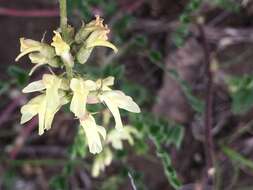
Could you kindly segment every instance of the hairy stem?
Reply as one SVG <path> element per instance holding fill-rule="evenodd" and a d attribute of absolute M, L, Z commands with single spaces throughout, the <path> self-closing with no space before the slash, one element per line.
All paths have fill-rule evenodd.
<path fill-rule="evenodd" d="M 205 65 L 205 75 L 207 78 L 206 92 L 205 107 L 205 115 L 204 119 L 205 131 L 205 152 L 206 162 L 207 166 L 206 171 L 207 182 L 213 185 L 214 181 L 213 170 L 214 172 L 214 149 L 212 133 L 213 117 L 213 95 L 214 91 L 213 84 L 213 77 L 212 72 L 210 66 L 211 66 L 210 57 L 209 47 L 206 38 L 205 32 L 202 23 L 199 23 L 198 26 L 199 31 L 203 49 Z"/>

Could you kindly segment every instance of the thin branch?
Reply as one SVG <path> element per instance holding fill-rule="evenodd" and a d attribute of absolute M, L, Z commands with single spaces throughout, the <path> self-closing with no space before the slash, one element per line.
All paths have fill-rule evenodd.
<path fill-rule="evenodd" d="M 22 104 L 23 101 L 24 103 L 25 97 L 23 96 L 19 96 L 13 100 L 5 109 L 4 108 L 1 114 L 0 112 L 0 127 L 4 126 L 3 124 L 9 119 L 11 114 Z"/>
<path fill-rule="evenodd" d="M 15 159 L 17 155 L 23 147 L 25 143 L 27 138 L 37 126 L 38 124 L 38 120 L 37 118 L 33 118 L 25 127 L 23 127 L 18 136 L 15 140 L 15 142 L 13 148 L 10 150 L 9 155 L 12 159 Z"/>
<path fill-rule="evenodd" d="M 205 115 L 204 119 L 205 129 L 205 154 L 207 167 L 206 170 L 207 183 L 208 182 L 213 185 L 213 178 L 214 162 L 214 150 L 213 139 L 211 131 L 212 131 L 213 119 L 213 94 L 214 92 L 213 77 L 211 69 L 210 54 L 209 45 L 208 45 L 204 29 L 202 24 L 197 24 L 203 48 L 204 57 L 205 65 L 205 75 L 207 78 L 206 92 L 205 107 Z"/>
<path fill-rule="evenodd" d="M 132 190 L 137 190 L 134 180 L 131 174 L 129 173 L 131 172 L 128 172 L 128 176 L 130 180 L 132 188 L 134 189 Z"/>
<path fill-rule="evenodd" d="M 8 8 L 4 8 L 0 7 L 0 15 L 14 17 L 58 17 L 59 15 L 59 11 L 55 9 L 49 10 L 41 10 L 37 9 L 29 10 L 20 10 Z"/>

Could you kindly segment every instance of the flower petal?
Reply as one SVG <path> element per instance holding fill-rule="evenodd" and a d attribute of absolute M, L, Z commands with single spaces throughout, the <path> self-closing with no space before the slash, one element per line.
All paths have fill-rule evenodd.
<path fill-rule="evenodd" d="M 80 120 L 80 123 L 83 128 L 85 132 L 89 148 L 89 151 L 93 154 L 100 153 L 102 150 L 102 145 L 101 140 L 99 134 L 100 134 L 104 135 L 105 131 L 105 130 L 100 127 L 97 127 L 95 120 L 93 117 L 93 116 L 90 115 L 85 118 L 86 119 Z"/>
<path fill-rule="evenodd" d="M 17 62 L 20 58 L 29 53 L 37 51 L 40 51 L 41 48 L 39 47 L 30 47 L 32 48 L 28 48 L 23 51 L 16 57 L 15 61 Z"/>
<path fill-rule="evenodd" d="M 140 110 L 139 106 L 135 103 L 131 97 L 126 95 L 121 91 L 117 90 L 112 90 L 114 91 L 111 91 L 107 93 L 109 97 L 119 108 L 124 109 L 130 112 L 139 113 L 140 113 L 141 110 Z"/>
<path fill-rule="evenodd" d="M 32 99 L 26 104 L 21 107 L 21 114 L 22 114 L 20 123 L 23 124 L 30 120 L 31 119 L 36 115 L 38 114 L 39 106 L 45 95 L 40 95 Z"/>
<path fill-rule="evenodd" d="M 76 56 L 79 63 L 84 64 L 86 61 L 87 63 L 87 61 L 90 56 L 93 49 L 94 48 L 86 48 L 86 45 L 85 45 L 77 52 L 77 56 Z"/>
<path fill-rule="evenodd" d="M 101 95 L 100 94 L 99 99 L 106 104 L 108 108 L 111 112 L 115 120 L 115 128 L 119 130 L 121 130 L 123 128 L 123 124 L 122 123 L 120 114 L 117 104 L 115 104 L 113 100 L 109 97 L 108 96 L 107 97 L 108 93 L 103 93 L 103 95 Z"/>
<path fill-rule="evenodd" d="M 56 54 L 59 56 L 63 55 L 65 53 L 70 51 L 70 46 L 65 42 L 63 40 L 59 32 L 54 31 L 55 34 L 53 38 L 53 43 L 52 41 L 51 46 L 55 47 Z"/>
<path fill-rule="evenodd" d="M 97 46 L 101 46 L 108 47 L 114 50 L 115 53 L 117 53 L 118 49 L 117 50 L 116 46 L 109 42 L 104 40 L 96 40 L 92 42 L 87 45 L 87 48 L 91 48 Z"/>
<path fill-rule="evenodd" d="M 47 74 L 44 74 L 42 79 L 44 84 L 46 87 L 46 95 L 43 101 L 40 106 L 39 111 L 39 135 L 43 134 L 45 129 L 46 130 L 47 130 L 51 128 L 51 126 L 54 116 L 56 113 L 65 102 L 60 100 L 63 98 L 59 91 L 61 84 L 61 82 L 62 80 L 56 76 Z"/>
<path fill-rule="evenodd" d="M 73 95 L 70 106 L 70 110 L 74 113 L 76 117 L 81 118 L 85 115 L 86 109 L 86 104 L 88 95 L 90 91 L 90 90 L 94 90 L 96 87 L 95 82 L 89 80 L 85 81 L 84 81 L 81 79 L 79 79 L 73 78 L 70 83 L 70 87 L 73 92 Z"/>
<path fill-rule="evenodd" d="M 44 90 L 46 88 L 42 80 L 38 80 L 40 81 L 36 81 L 32 82 L 25 87 L 22 91 L 24 93 L 29 93 L 33 92 L 40 91 Z"/>

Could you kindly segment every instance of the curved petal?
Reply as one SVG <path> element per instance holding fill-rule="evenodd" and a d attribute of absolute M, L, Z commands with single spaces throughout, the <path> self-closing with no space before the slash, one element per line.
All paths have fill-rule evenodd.
<path fill-rule="evenodd" d="M 102 46 L 107 47 L 113 49 L 115 53 L 118 51 L 117 47 L 111 43 L 107 41 L 103 40 L 96 40 L 92 42 L 87 45 L 87 48 L 91 48 L 97 46 Z"/>
<path fill-rule="evenodd" d="M 111 98 L 107 97 L 107 95 L 105 92 L 104 94 L 99 96 L 100 100 L 106 104 L 108 108 L 111 112 L 115 120 L 115 124 L 116 122 L 115 127 L 116 129 L 120 130 L 124 127 L 123 126 L 121 119 L 120 114 L 118 107 L 113 101 Z"/>
<path fill-rule="evenodd" d="M 29 71 L 29 76 L 31 76 L 38 67 L 45 65 L 46 64 L 37 64 L 33 67 L 32 68 L 30 72 Z"/>
<path fill-rule="evenodd" d="M 29 53 L 37 51 L 40 51 L 41 48 L 39 47 L 30 47 L 32 48 L 28 48 L 23 51 L 16 57 L 15 61 L 18 61 L 20 58 Z"/>
<path fill-rule="evenodd" d="M 83 128 L 85 132 L 89 148 L 89 151 L 93 154 L 100 153 L 102 150 L 102 145 L 101 140 L 99 134 L 102 134 L 103 137 L 105 134 L 105 130 L 100 127 L 102 126 L 97 127 L 95 120 L 90 114 L 89 116 L 84 119 L 85 120 L 80 120 L 80 123 Z"/>
<path fill-rule="evenodd" d="M 114 91 L 106 92 L 108 95 L 108 96 L 119 108 L 124 109 L 130 112 L 139 113 L 140 113 L 141 110 L 140 110 L 139 106 L 135 103 L 131 97 L 126 95 L 121 91 L 117 90 L 112 90 Z"/>
<path fill-rule="evenodd" d="M 83 85 L 83 81 L 78 80 L 80 79 L 73 78 L 70 83 L 70 87 L 73 92 L 73 96 L 70 105 L 70 110 L 74 113 L 76 117 L 80 118 L 84 116 L 85 114 L 85 107 L 86 101 L 88 94 L 87 90 L 84 89 Z"/>
<path fill-rule="evenodd" d="M 46 88 L 42 80 L 38 80 L 40 81 L 36 81 L 32 82 L 25 87 L 22 91 L 24 93 L 29 93 L 33 92 L 40 91 L 44 90 Z"/>
<path fill-rule="evenodd" d="M 63 40 L 59 32 L 54 31 L 55 34 L 53 38 L 53 43 L 52 41 L 51 46 L 55 47 L 56 54 L 60 56 L 65 53 L 70 51 L 70 46 L 64 41 Z"/>
<path fill-rule="evenodd" d="M 22 114 L 20 123 L 23 124 L 30 120 L 31 119 L 36 115 L 38 114 L 39 106 L 44 97 L 44 95 L 40 95 L 30 100 L 28 103 L 21 107 L 21 114 Z"/>

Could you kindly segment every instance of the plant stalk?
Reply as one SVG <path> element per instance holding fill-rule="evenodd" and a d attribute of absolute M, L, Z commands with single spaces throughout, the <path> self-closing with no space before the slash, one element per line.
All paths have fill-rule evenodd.
<path fill-rule="evenodd" d="M 60 8 L 60 26 L 62 33 L 64 41 L 65 39 L 66 41 L 67 35 L 67 9 L 66 0 L 59 0 Z"/>
<path fill-rule="evenodd" d="M 205 154 L 207 167 L 206 168 L 205 174 L 207 179 L 206 182 L 213 187 L 214 187 L 214 173 L 212 172 L 215 172 L 214 165 L 214 148 L 212 132 L 213 118 L 213 96 L 214 92 L 213 77 L 211 69 L 210 53 L 209 46 L 207 42 L 205 32 L 203 27 L 203 23 L 198 23 L 198 28 L 200 35 L 201 40 L 203 49 L 205 66 L 205 77 L 207 77 L 206 93 L 205 106 L 205 114 L 204 118 L 205 132 Z"/>
<path fill-rule="evenodd" d="M 66 0 L 59 0 L 60 8 L 60 26 L 62 34 L 63 40 L 66 42 L 68 38 L 68 31 L 67 14 L 67 4 Z M 64 63 L 67 75 L 68 78 L 71 79 L 73 75 L 73 71 L 71 66 L 70 66 L 66 63 Z"/>

